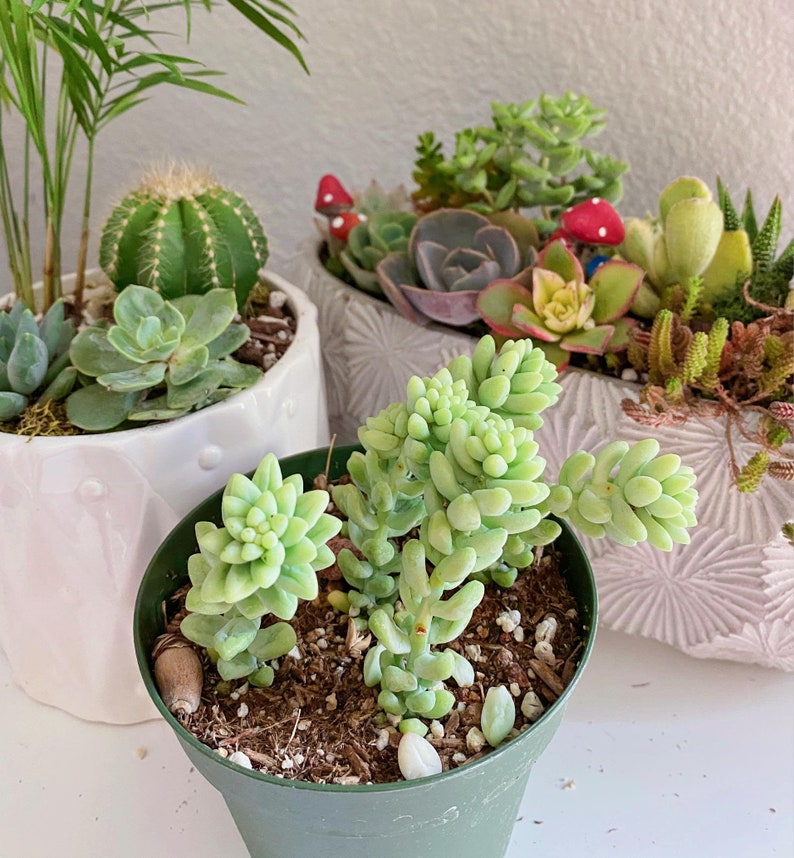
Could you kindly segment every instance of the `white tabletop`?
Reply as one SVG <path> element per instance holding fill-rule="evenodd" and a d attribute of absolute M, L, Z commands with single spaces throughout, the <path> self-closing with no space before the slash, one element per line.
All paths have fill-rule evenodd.
<path fill-rule="evenodd" d="M 507 858 L 525 858 L 533 847 L 546 858 L 621 858 L 791 858 L 794 851 L 794 676 L 746 665 L 695 660 L 657 643 L 600 630 L 590 665 L 573 696 L 561 728 L 532 773 Z M 248 858 L 221 797 L 192 769 L 167 725 L 158 721 L 126 727 L 86 723 L 29 699 L 13 685 L 5 657 L 0 653 L 0 858 Z"/>

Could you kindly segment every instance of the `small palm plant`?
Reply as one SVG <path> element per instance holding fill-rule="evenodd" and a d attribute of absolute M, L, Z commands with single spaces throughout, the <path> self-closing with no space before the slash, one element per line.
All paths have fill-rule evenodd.
<path fill-rule="evenodd" d="M 82 226 L 76 266 L 76 298 L 80 300 L 87 257 L 94 155 L 98 134 L 113 120 L 147 99 L 150 89 L 166 83 L 239 102 L 233 95 L 212 85 L 207 79 L 220 74 L 187 57 L 160 52 L 152 19 L 155 13 L 182 6 L 189 34 L 193 7 L 211 8 L 210 0 L 166 0 L 150 6 L 141 0 L 4 0 L 0 5 L 0 100 L 10 113 L 19 115 L 24 131 L 23 164 L 11 164 L 8 158 L 10 130 L 0 112 L 0 209 L 16 296 L 34 310 L 30 231 L 31 201 L 34 193 L 43 192 L 45 242 L 43 266 L 43 302 L 45 310 L 59 297 L 62 257 L 61 236 L 71 169 L 78 146 L 85 145 L 86 174 L 81 213 Z M 281 0 L 228 0 L 229 4 L 262 33 L 289 51 L 306 68 L 295 40 L 303 37 L 292 19 L 296 13 Z M 52 69 L 52 60 L 57 59 L 57 72 Z M 34 173 L 40 167 L 40 180 Z"/>

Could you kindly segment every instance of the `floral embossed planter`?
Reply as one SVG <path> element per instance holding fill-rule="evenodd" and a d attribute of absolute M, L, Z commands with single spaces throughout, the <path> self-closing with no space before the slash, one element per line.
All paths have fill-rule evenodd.
<path fill-rule="evenodd" d="M 698 472 L 698 527 L 693 531 L 691 544 L 663 553 L 644 545 L 628 548 L 580 536 L 593 565 L 601 602 L 601 623 L 610 628 L 659 640 L 696 657 L 728 659 L 794 671 L 794 548 L 781 533 L 782 524 L 794 519 L 794 492 L 790 484 L 767 478 L 756 493 L 740 494 L 730 483 L 724 420 L 691 418 L 682 426 L 653 428 L 637 424 L 622 412 L 620 400 L 636 396 L 637 385 L 578 369 L 569 369 L 559 378 L 564 391 L 558 404 L 546 414 L 538 437 L 553 472 L 572 451 L 591 448 L 604 438 L 622 438 L 630 442 L 653 435 L 664 452 L 675 452 Z M 430 375 L 456 354 L 472 351 L 474 338 L 439 325 L 417 326 L 399 315 L 390 305 L 366 295 L 331 276 L 319 261 L 316 242 L 307 242 L 289 266 L 290 278 L 317 303 L 331 427 L 343 441 L 355 440 L 355 430 L 368 414 L 403 395 L 403 381 L 412 374 Z M 740 441 L 734 441 L 738 458 L 744 462 L 753 452 Z"/>
<path fill-rule="evenodd" d="M 194 504 L 223 484 L 229 472 L 253 468 L 267 449 L 283 456 L 328 442 L 316 309 L 301 291 L 277 275 L 267 274 L 271 285 L 285 292 L 298 324 L 294 340 L 281 360 L 253 386 L 213 406 L 171 422 L 100 435 L 28 438 L 0 433 L 0 642 L 9 660 L 15 680 L 31 697 L 90 720 L 129 724 L 157 716 L 139 676 L 131 639 L 132 609 L 139 581 L 156 546 Z"/>

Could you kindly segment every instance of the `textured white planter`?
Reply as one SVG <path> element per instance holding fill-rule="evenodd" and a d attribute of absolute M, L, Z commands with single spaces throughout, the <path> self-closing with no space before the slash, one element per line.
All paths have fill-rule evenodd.
<path fill-rule="evenodd" d="M 628 548 L 579 536 L 589 553 L 598 583 L 602 623 L 609 628 L 656 639 L 698 657 L 724 658 L 794 671 L 794 549 L 780 533 L 782 524 L 794 518 L 794 492 L 789 484 L 767 478 L 756 494 L 740 494 L 730 484 L 723 420 L 691 420 L 679 427 L 648 428 L 634 423 L 621 411 L 620 400 L 636 396 L 637 386 L 581 370 L 567 370 L 560 378 L 564 391 L 558 404 L 544 413 L 544 426 L 536 435 L 550 475 L 556 474 L 564 458 L 577 449 L 593 449 L 614 437 L 634 441 L 651 435 L 659 440 L 663 452 L 676 452 L 698 472 L 699 524 L 688 547 L 678 545 L 668 554 L 643 545 Z M 418 327 L 401 317 L 392 307 L 343 284 L 325 271 L 318 258 L 316 242 L 309 242 L 288 266 L 292 281 L 306 291 L 318 307 L 331 427 L 344 441 L 354 440 L 356 427 L 391 401 L 403 398 L 405 383 L 411 374 L 430 375 L 456 354 L 470 353 L 475 339 L 439 326 Z M 744 462 L 751 453 L 742 441 L 734 441 L 739 459 Z"/>
<path fill-rule="evenodd" d="M 140 679 L 132 643 L 132 608 L 141 576 L 156 548 L 173 527 L 194 505 L 224 484 L 232 472 L 252 470 L 267 450 L 283 456 L 329 443 L 316 310 L 302 291 L 272 273 L 268 281 L 286 293 L 297 320 L 297 334 L 283 358 L 250 388 L 208 408 L 172 422 L 101 435 L 29 438 L 0 434 L 0 642 L 10 662 L 15 681 L 32 697 L 89 720 L 128 724 L 158 716 Z"/>

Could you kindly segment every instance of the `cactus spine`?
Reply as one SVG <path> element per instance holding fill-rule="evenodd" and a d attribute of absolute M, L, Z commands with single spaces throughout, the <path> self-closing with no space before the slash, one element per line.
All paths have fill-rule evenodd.
<path fill-rule="evenodd" d="M 267 241 L 261 224 L 251 207 L 241 196 L 220 186 L 209 173 L 185 167 L 172 167 L 165 171 L 153 172 L 144 178 L 140 186 L 121 200 L 108 219 L 102 233 L 100 249 L 100 264 L 119 291 L 131 284 L 145 285 L 155 289 L 168 299 L 191 293 L 202 294 L 214 288 L 234 288 L 239 308 L 243 306 L 268 256 Z"/>

